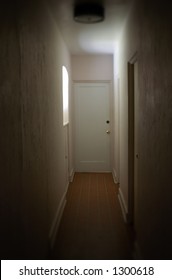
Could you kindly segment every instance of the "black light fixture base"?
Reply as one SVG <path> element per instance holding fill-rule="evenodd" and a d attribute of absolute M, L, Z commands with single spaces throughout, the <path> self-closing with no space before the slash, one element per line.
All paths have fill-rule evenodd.
<path fill-rule="evenodd" d="M 76 22 L 89 24 L 93 23 L 97 23 L 103 21 L 104 19 L 104 9 L 100 4 L 92 3 L 79 3 L 75 5 L 74 10 L 74 19 Z"/>

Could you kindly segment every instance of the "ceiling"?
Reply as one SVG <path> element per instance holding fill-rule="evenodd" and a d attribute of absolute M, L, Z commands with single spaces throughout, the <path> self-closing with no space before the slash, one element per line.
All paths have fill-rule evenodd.
<path fill-rule="evenodd" d="M 53 10 L 61 32 L 66 43 L 69 49 L 72 54 L 84 54 L 88 53 L 92 54 L 96 53 L 107 54 L 111 54 L 114 52 L 115 46 L 117 42 L 119 34 L 125 22 L 132 0 L 81 0 L 76 2 L 95 2 L 102 3 L 105 9 L 105 18 L 103 22 L 91 24 L 86 24 L 78 23 L 73 20 L 73 14 L 74 4 L 76 0 L 50 0 L 53 7 Z"/>

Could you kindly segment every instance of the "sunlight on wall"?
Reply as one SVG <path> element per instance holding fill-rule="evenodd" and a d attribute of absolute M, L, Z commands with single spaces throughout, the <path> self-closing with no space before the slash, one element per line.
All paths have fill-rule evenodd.
<path fill-rule="evenodd" d="M 69 99 L 69 79 L 67 70 L 65 66 L 62 66 L 62 81 L 63 85 L 62 83 L 63 97 L 63 125 L 66 125 L 69 121 L 69 114 L 68 110 L 69 111 L 68 107 Z"/>

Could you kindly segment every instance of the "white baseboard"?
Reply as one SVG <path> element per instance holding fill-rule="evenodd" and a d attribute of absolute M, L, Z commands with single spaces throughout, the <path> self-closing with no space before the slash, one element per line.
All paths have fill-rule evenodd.
<path fill-rule="evenodd" d="M 128 213 L 126 204 L 124 198 L 123 194 L 121 190 L 121 188 L 119 188 L 119 192 L 118 197 L 120 204 L 123 216 L 125 223 L 128 223 Z"/>
<path fill-rule="evenodd" d="M 64 209 L 66 202 L 66 193 L 65 191 L 64 195 L 63 195 L 58 208 L 54 219 L 49 233 L 50 249 L 52 250 L 53 246 L 54 248 L 55 239 L 57 234 L 61 219 Z"/>
<path fill-rule="evenodd" d="M 70 182 L 67 182 L 66 189 L 66 193 L 67 193 L 69 186 Z"/>
<path fill-rule="evenodd" d="M 119 183 L 117 177 L 117 175 L 114 167 L 112 170 L 113 181 L 114 179 L 115 184 L 118 184 Z"/>
<path fill-rule="evenodd" d="M 69 182 L 72 182 L 74 177 L 75 171 L 74 173 L 74 168 L 72 168 L 70 172 L 69 178 Z"/>

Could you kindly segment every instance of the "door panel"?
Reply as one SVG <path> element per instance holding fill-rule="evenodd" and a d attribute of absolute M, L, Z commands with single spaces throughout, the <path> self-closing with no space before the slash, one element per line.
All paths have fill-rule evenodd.
<path fill-rule="evenodd" d="M 109 98 L 109 85 L 106 83 L 78 83 L 74 85 L 75 111 L 75 119 L 74 117 L 75 124 L 75 167 L 76 171 L 93 172 L 110 171 L 110 134 L 107 133 L 110 131 L 110 121 Z"/>

